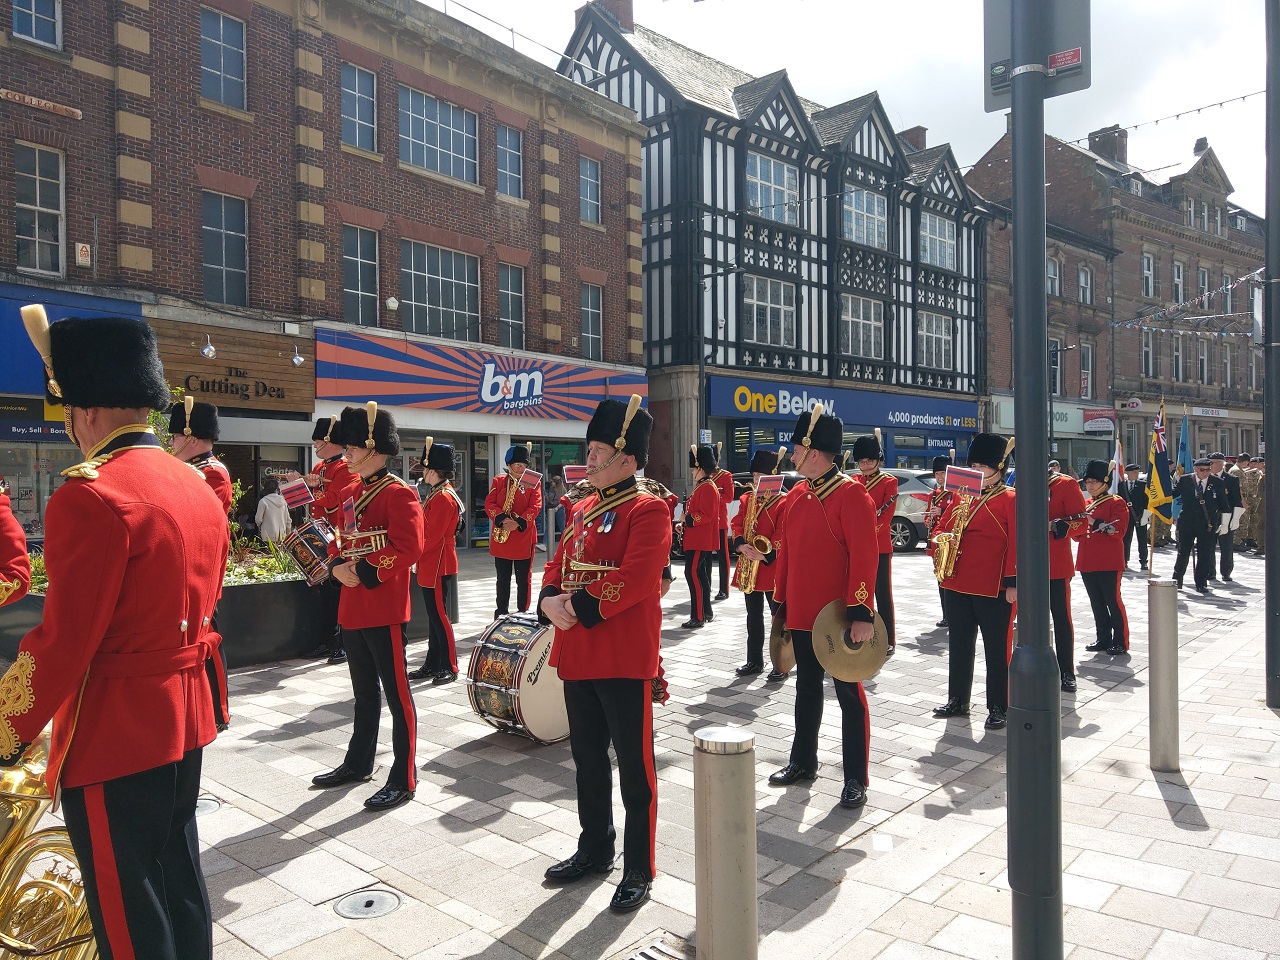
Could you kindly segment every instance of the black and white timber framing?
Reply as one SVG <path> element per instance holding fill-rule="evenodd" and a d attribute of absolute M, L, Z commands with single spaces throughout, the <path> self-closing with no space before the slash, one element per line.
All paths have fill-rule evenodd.
<path fill-rule="evenodd" d="M 976 397 L 985 393 L 984 216 L 967 189 L 947 145 L 917 151 L 895 134 L 875 92 L 827 110 L 798 96 L 784 71 L 757 78 L 691 50 L 638 24 L 625 32 L 611 14 L 590 2 L 583 10 L 559 67 L 560 73 L 632 109 L 650 130 L 642 150 L 643 288 L 646 364 L 652 370 L 698 363 L 702 351 L 708 365 Z M 751 153 L 792 166 L 797 172 L 799 200 L 794 215 L 780 222 L 748 204 L 746 167 Z M 758 277 L 794 288 L 794 337 L 760 337 L 744 316 L 744 291 Z M 887 236 L 883 246 L 861 244 L 844 235 L 842 211 L 846 192 L 859 188 L 886 197 Z M 846 295 L 882 304 L 884 328 L 880 352 L 842 345 L 840 320 Z M 955 224 L 955 268 L 922 263 L 921 222 L 926 215 Z M 917 350 L 921 314 L 927 314 L 933 331 L 950 327 L 949 367 Z"/>

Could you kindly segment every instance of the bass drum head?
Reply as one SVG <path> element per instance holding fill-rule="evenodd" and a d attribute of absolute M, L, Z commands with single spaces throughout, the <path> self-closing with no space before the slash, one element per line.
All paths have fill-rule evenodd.
<path fill-rule="evenodd" d="M 562 682 L 549 660 L 554 630 L 527 615 L 514 614 L 499 618 L 485 630 L 473 649 L 467 669 L 468 694 L 474 713 L 500 730 L 527 737 L 541 743 L 553 743 L 568 737 L 568 725 Z"/>
<path fill-rule="evenodd" d="M 569 731 L 563 684 L 556 669 L 548 662 L 554 638 L 554 628 L 546 626 L 532 639 L 527 648 L 518 687 L 517 710 L 522 724 L 532 738 L 542 743 L 552 743 L 567 739 Z"/>

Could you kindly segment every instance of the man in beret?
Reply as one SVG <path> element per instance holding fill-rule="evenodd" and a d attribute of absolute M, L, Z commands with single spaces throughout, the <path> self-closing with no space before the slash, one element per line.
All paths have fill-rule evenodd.
<path fill-rule="evenodd" d="M 489 551 L 494 558 L 497 576 L 495 619 L 509 614 L 512 573 L 516 580 L 516 605 L 520 613 L 527 613 L 530 605 L 532 560 L 537 544 L 537 518 L 542 508 L 542 482 L 525 483 L 522 478 L 530 463 L 530 445 L 518 444 L 510 447 L 505 454 L 506 472 L 495 478 L 485 501 L 485 508 L 491 524 Z"/>
<path fill-rule="evenodd" d="M 1124 555 L 1126 566 L 1130 560 L 1132 545 L 1136 537 L 1141 570 L 1147 569 L 1149 547 L 1147 533 L 1149 499 L 1146 483 L 1140 480 L 1140 473 L 1138 464 L 1128 464 L 1125 468 L 1126 478 L 1118 483 L 1118 494 L 1129 504 L 1130 518 L 1124 537 Z"/>
<path fill-rule="evenodd" d="M 61 788 L 62 812 L 79 866 L 100 957 L 212 958 L 212 917 L 201 867 L 195 813 L 203 749 L 217 735 L 204 663 L 216 643 L 209 634 L 229 550 L 225 509 L 200 474 L 167 454 L 147 422 L 148 411 L 169 409 L 170 395 L 151 328 L 142 321 L 125 318 L 66 318 L 49 327 L 42 307 L 23 307 L 24 322 L 47 371 L 49 402 L 62 404 L 67 434 L 88 459 L 62 472 L 66 479 L 47 502 L 44 557 L 49 581 L 42 623 L 24 638 L 14 663 L 0 683 L 8 693 L 0 704 L 0 757 L 15 763 L 52 718 L 45 779 L 51 794 Z"/>
<path fill-rule="evenodd" d="M 1195 550 L 1194 578 L 1196 590 L 1202 594 L 1208 592 L 1208 582 L 1214 566 L 1213 540 L 1224 512 L 1229 512 L 1229 502 L 1223 481 L 1211 474 L 1211 460 L 1202 457 L 1193 462 L 1193 473 L 1181 476 L 1174 486 L 1173 497 L 1181 499 L 1181 509 L 1177 523 L 1177 556 L 1172 577 L 1181 589 L 1192 550 Z"/>
<path fill-rule="evenodd" d="M 1221 578 L 1224 582 L 1232 582 L 1232 574 L 1234 570 L 1234 533 L 1244 512 L 1243 502 L 1239 478 L 1225 470 L 1227 457 L 1220 452 L 1210 454 L 1211 474 L 1222 482 L 1226 493 L 1229 511 L 1224 513 L 1216 533 L 1216 545 L 1219 556 L 1218 561 Z M 1210 570 L 1210 580 L 1216 579 L 1213 568 Z"/>

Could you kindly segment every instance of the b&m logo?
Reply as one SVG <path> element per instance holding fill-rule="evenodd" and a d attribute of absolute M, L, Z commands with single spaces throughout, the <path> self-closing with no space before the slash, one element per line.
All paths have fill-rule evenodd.
<path fill-rule="evenodd" d="M 537 369 L 520 370 L 505 374 L 497 373 L 495 363 L 484 362 L 479 394 L 482 402 L 489 405 L 498 405 L 503 412 L 541 405 L 543 401 L 544 376 L 542 371 Z"/>

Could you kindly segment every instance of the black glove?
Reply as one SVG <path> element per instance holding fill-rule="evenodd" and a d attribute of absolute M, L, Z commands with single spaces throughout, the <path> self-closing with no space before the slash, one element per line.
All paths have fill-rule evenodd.
<path fill-rule="evenodd" d="M 1051 530 L 1052 534 L 1055 539 L 1063 539 L 1067 537 L 1069 532 L 1069 524 L 1067 520 L 1063 519 L 1051 521 Z"/>

